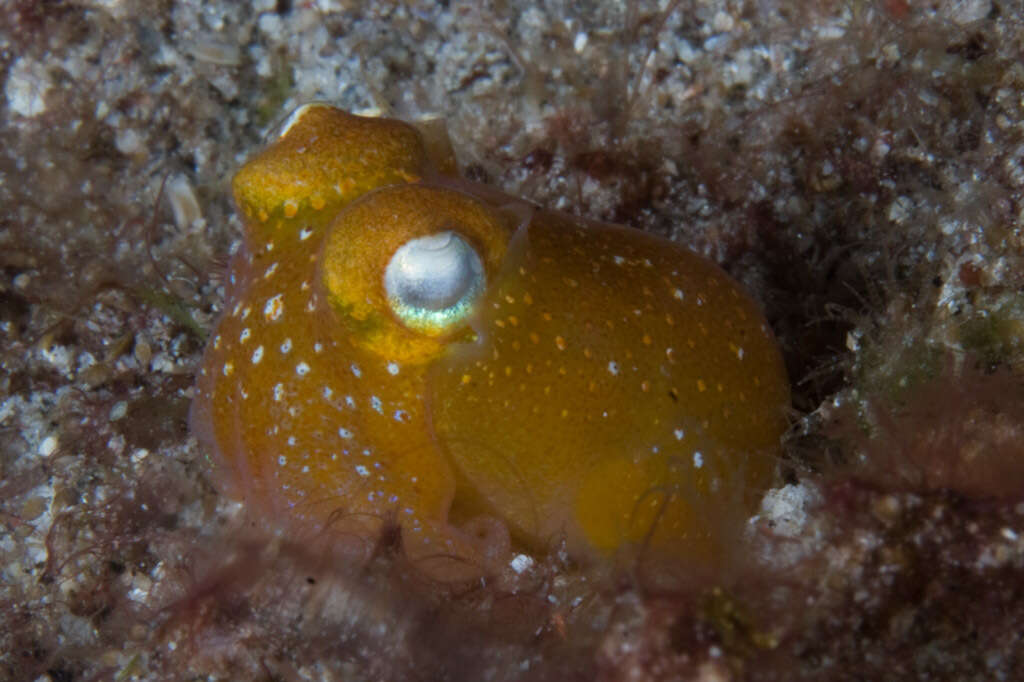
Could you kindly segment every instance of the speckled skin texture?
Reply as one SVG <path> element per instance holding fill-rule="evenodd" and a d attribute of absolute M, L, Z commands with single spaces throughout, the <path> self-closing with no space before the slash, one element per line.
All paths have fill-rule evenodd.
<path fill-rule="evenodd" d="M 789 392 L 778 349 L 755 304 L 717 266 L 666 240 L 617 226 L 587 223 L 496 195 L 433 171 L 446 161 L 432 159 L 414 128 L 386 119 L 363 119 L 320 104 L 302 109 L 285 124 L 281 137 L 239 171 L 233 191 L 249 227 L 245 247 L 231 266 L 232 292 L 201 369 L 192 422 L 196 432 L 217 461 L 229 491 L 279 518 L 368 540 L 391 518 L 401 526 L 405 548 L 413 557 L 452 556 L 471 564 L 503 556 L 511 538 L 518 544 L 540 549 L 564 538 L 575 557 L 592 558 L 642 544 L 671 558 L 699 559 L 714 551 L 714 519 L 721 498 L 747 505 L 771 480 Z M 391 255 L 406 241 L 453 229 L 478 251 L 487 285 L 468 318 L 426 333 L 409 328 L 391 312 L 382 277 Z"/>
<path fill-rule="evenodd" d="M 496 510 L 519 534 L 538 544 L 565 532 L 571 547 L 609 554 L 624 544 L 650 543 L 657 549 L 686 555 L 705 554 L 717 496 L 734 503 L 744 498 L 727 489 L 763 490 L 771 478 L 789 391 L 775 342 L 752 301 L 712 263 L 660 238 L 613 225 L 585 224 L 555 212 L 539 211 L 514 241 L 501 276 L 492 284 L 475 320 L 479 342 L 457 346 L 438 362 L 432 377 L 433 419 L 437 435 L 483 508 Z"/>

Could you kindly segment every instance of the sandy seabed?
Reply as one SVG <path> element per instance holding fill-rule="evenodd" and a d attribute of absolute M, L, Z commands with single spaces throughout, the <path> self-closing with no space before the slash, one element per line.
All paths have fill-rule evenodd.
<path fill-rule="evenodd" d="M 1024 676 L 1024 539 L 1022 356 L 1024 301 L 1020 300 L 1024 210 L 1024 8 L 1019 1 L 845 2 L 364 2 L 87 0 L 42 3 L 18 0 L 0 7 L 0 468 L 0 677 L 13 680 L 180 679 L 440 680 L 1019 679 Z M 525 557 L 489 585 L 426 586 L 387 539 L 365 565 L 339 567 L 248 521 L 244 509 L 217 494 L 186 419 L 201 350 L 224 299 L 221 275 L 242 231 L 229 197 L 229 177 L 289 111 L 311 100 L 407 118 L 435 115 L 446 121 L 465 176 L 552 207 L 667 235 L 719 262 L 760 300 L 783 348 L 794 387 L 794 412 L 778 481 L 723 574 L 666 590 L 646 584 L 628 564 L 609 571 L 577 571 L 558 555 Z"/>

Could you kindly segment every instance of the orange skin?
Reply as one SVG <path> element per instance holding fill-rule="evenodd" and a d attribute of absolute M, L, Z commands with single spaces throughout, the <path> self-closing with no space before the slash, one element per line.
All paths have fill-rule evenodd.
<path fill-rule="evenodd" d="M 218 466 L 227 492 L 283 522 L 370 544 L 386 521 L 397 521 L 406 551 L 413 559 L 479 567 L 505 562 L 510 548 L 540 549 L 563 539 L 578 560 L 602 559 L 639 544 L 676 563 L 701 562 L 721 549 L 714 521 L 726 499 L 747 511 L 772 480 L 790 392 L 778 348 L 754 302 L 718 266 L 671 242 L 628 228 L 584 222 L 457 179 L 446 143 L 395 120 L 357 117 L 324 105 L 309 105 L 294 113 L 278 139 L 242 167 L 232 185 L 246 228 L 244 249 L 232 262 L 226 308 L 206 351 L 192 412 L 193 429 Z M 390 308 L 382 276 L 393 253 L 408 240 L 454 229 L 475 250 L 483 264 L 485 287 L 467 317 L 447 326 L 411 329 Z"/>

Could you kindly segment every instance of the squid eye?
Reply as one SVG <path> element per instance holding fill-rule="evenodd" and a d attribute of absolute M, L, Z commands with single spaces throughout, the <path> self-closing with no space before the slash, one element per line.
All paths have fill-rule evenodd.
<path fill-rule="evenodd" d="M 411 240 L 403 245 L 394 253 L 385 271 L 384 282 L 390 306 L 398 318 L 409 328 L 429 334 L 439 334 L 468 315 L 475 301 L 484 288 L 484 268 L 476 251 L 459 235 L 451 230 Z"/>

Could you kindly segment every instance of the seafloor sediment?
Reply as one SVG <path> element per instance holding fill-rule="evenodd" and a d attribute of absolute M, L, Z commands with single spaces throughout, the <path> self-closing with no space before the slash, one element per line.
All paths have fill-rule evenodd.
<path fill-rule="evenodd" d="M 46 3 L 17 0 L 0 6 L 0 468 L 0 677 L 13 680 L 158 679 L 707 679 L 1024 679 L 1024 432 L 1022 256 L 1024 216 L 1024 6 L 1016 0 L 830 2 L 622 1 L 364 2 L 86 0 Z M 222 272 L 241 231 L 227 191 L 231 174 L 290 109 L 310 99 L 402 117 L 437 115 L 446 120 L 465 176 L 546 205 L 667 235 L 718 261 L 759 299 L 782 345 L 794 388 L 792 425 L 778 479 L 723 572 L 665 590 L 649 584 L 629 561 L 609 572 L 576 570 L 558 553 L 520 558 L 489 585 L 426 586 L 387 537 L 363 566 L 333 566 L 292 540 L 249 525 L 244 510 L 217 494 L 185 421 L 200 353 L 223 301 Z"/>

